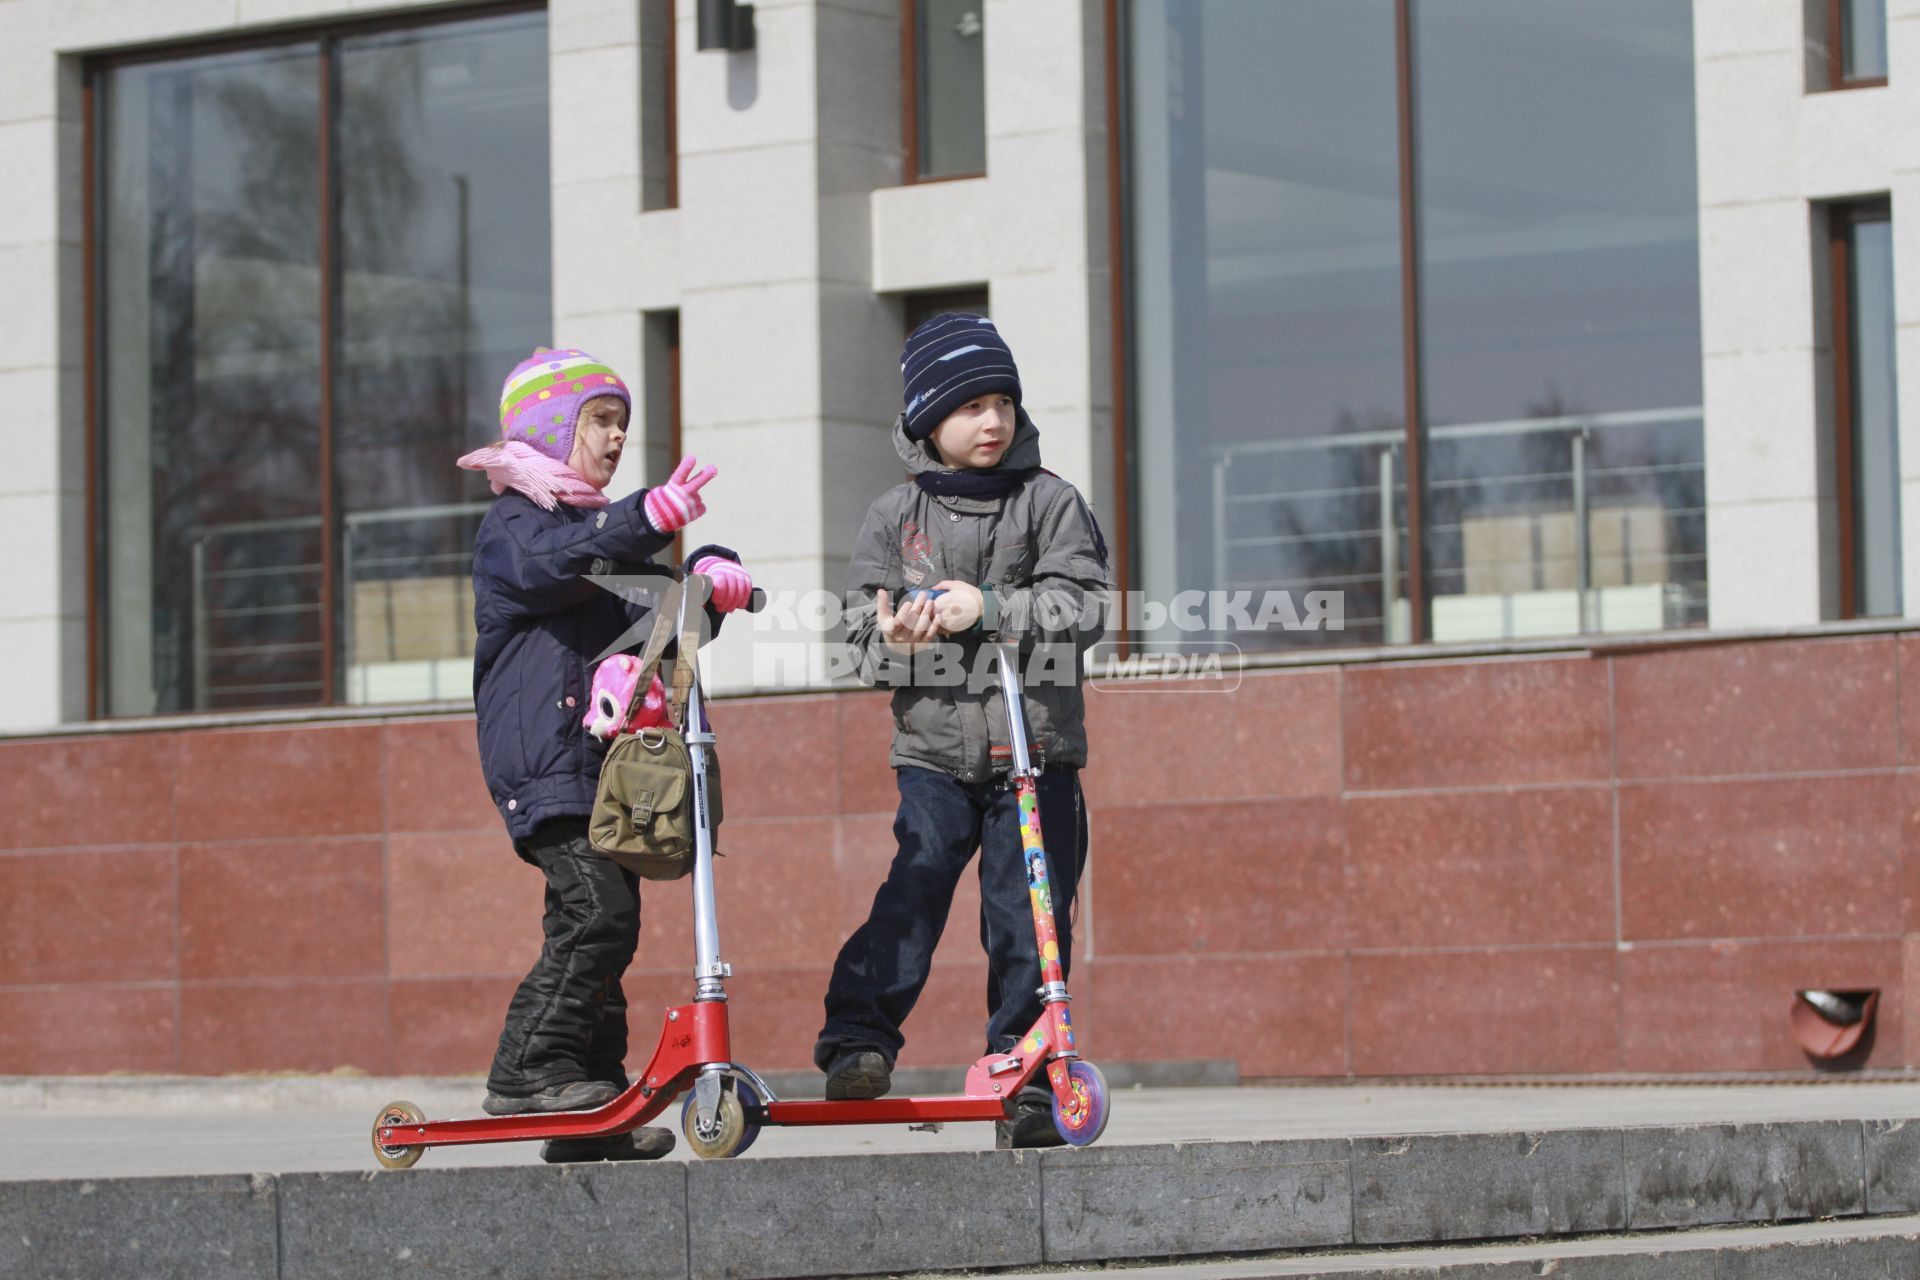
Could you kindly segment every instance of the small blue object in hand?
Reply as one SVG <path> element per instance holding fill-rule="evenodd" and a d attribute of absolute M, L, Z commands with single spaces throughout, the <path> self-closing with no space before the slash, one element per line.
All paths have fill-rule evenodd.
<path fill-rule="evenodd" d="M 933 588 L 916 588 L 909 590 L 906 594 L 906 599 L 910 601 L 916 599 L 934 600 L 946 593 L 945 589 Z"/>

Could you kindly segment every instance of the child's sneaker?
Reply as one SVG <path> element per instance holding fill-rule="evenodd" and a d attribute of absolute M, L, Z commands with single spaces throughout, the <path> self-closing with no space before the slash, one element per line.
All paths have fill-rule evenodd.
<path fill-rule="evenodd" d="M 610 1082 L 594 1080 L 583 1080 L 549 1087 L 530 1095 L 504 1095 L 490 1091 L 483 1103 L 485 1114 L 497 1116 L 537 1113 L 591 1110 L 604 1105 L 619 1096 L 622 1090 Z"/>
<path fill-rule="evenodd" d="M 629 1161 L 658 1159 L 672 1152 L 677 1142 L 673 1131 L 663 1127 L 645 1126 L 628 1133 L 596 1137 L 548 1140 L 541 1145 L 541 1157 L 545 1162 L 554 1164 L 599 1161 Z"/>
<path fill-rule="evenodd" d="M 1053 1098 L 1049 1089 L 1031 1085 L 1021 1090 L 1015 1101 L 1013 1119 L 996 1121 L 996 1149 L 1053 1147 L 1065 1144 L 1053 1120 Z"/>
<path fill-rule="evenodd" d="M 839 1054 L 828 1068 L 824 1096 L 829 1100 L 860 1100 L 879 1098 L 890 1090 L 890 1067 L 885 1056 L 876 1050 L 853 1049 Z"/>

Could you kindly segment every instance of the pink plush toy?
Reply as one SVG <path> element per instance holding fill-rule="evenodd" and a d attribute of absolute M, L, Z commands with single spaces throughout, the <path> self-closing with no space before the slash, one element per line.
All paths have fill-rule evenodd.
<path fill-rule="evenodd" d="M 620 654 L 605 659 L 596 670 L 583 726 L 594 737 L 607 741 L 620 732 L 635 732 L 644 728 L 666 725 L 668 721 L 666 693 L 659 675 L 655 672 L 645 695 L 625 725 L 615 723 L 631 698 L 640 673 L 641 663 L 634 655 Z"/>

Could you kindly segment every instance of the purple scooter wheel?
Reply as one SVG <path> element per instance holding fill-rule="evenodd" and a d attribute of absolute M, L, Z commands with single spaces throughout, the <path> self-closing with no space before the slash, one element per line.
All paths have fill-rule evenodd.
<path fill-rule="evenodd" d="M 1068 1064 L 1069 1090 L 1073 1097 L 1071 1108 L 1064 1108 L 1056 1095 L 1053 1101 L 1053 1118 L 1056 1129 L 1067 1144 L 1086 1147 L 1096 1141 L 1104 1131 L 1108 1117 L 1108 1095 L 1104 1076 L 1096 1066 L 1082 1059 L 1075 1059 Z"/>

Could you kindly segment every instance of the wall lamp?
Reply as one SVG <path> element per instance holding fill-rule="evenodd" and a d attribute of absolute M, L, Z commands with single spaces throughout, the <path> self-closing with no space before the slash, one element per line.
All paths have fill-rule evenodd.
<path fill-rule="evenodd" d="M 697 21 L 697 49 L 703 51 L 719 49 L 731 52 L 752 50 L 755 46 L 754 6 L 731 0 L 698 0 Z"/>

